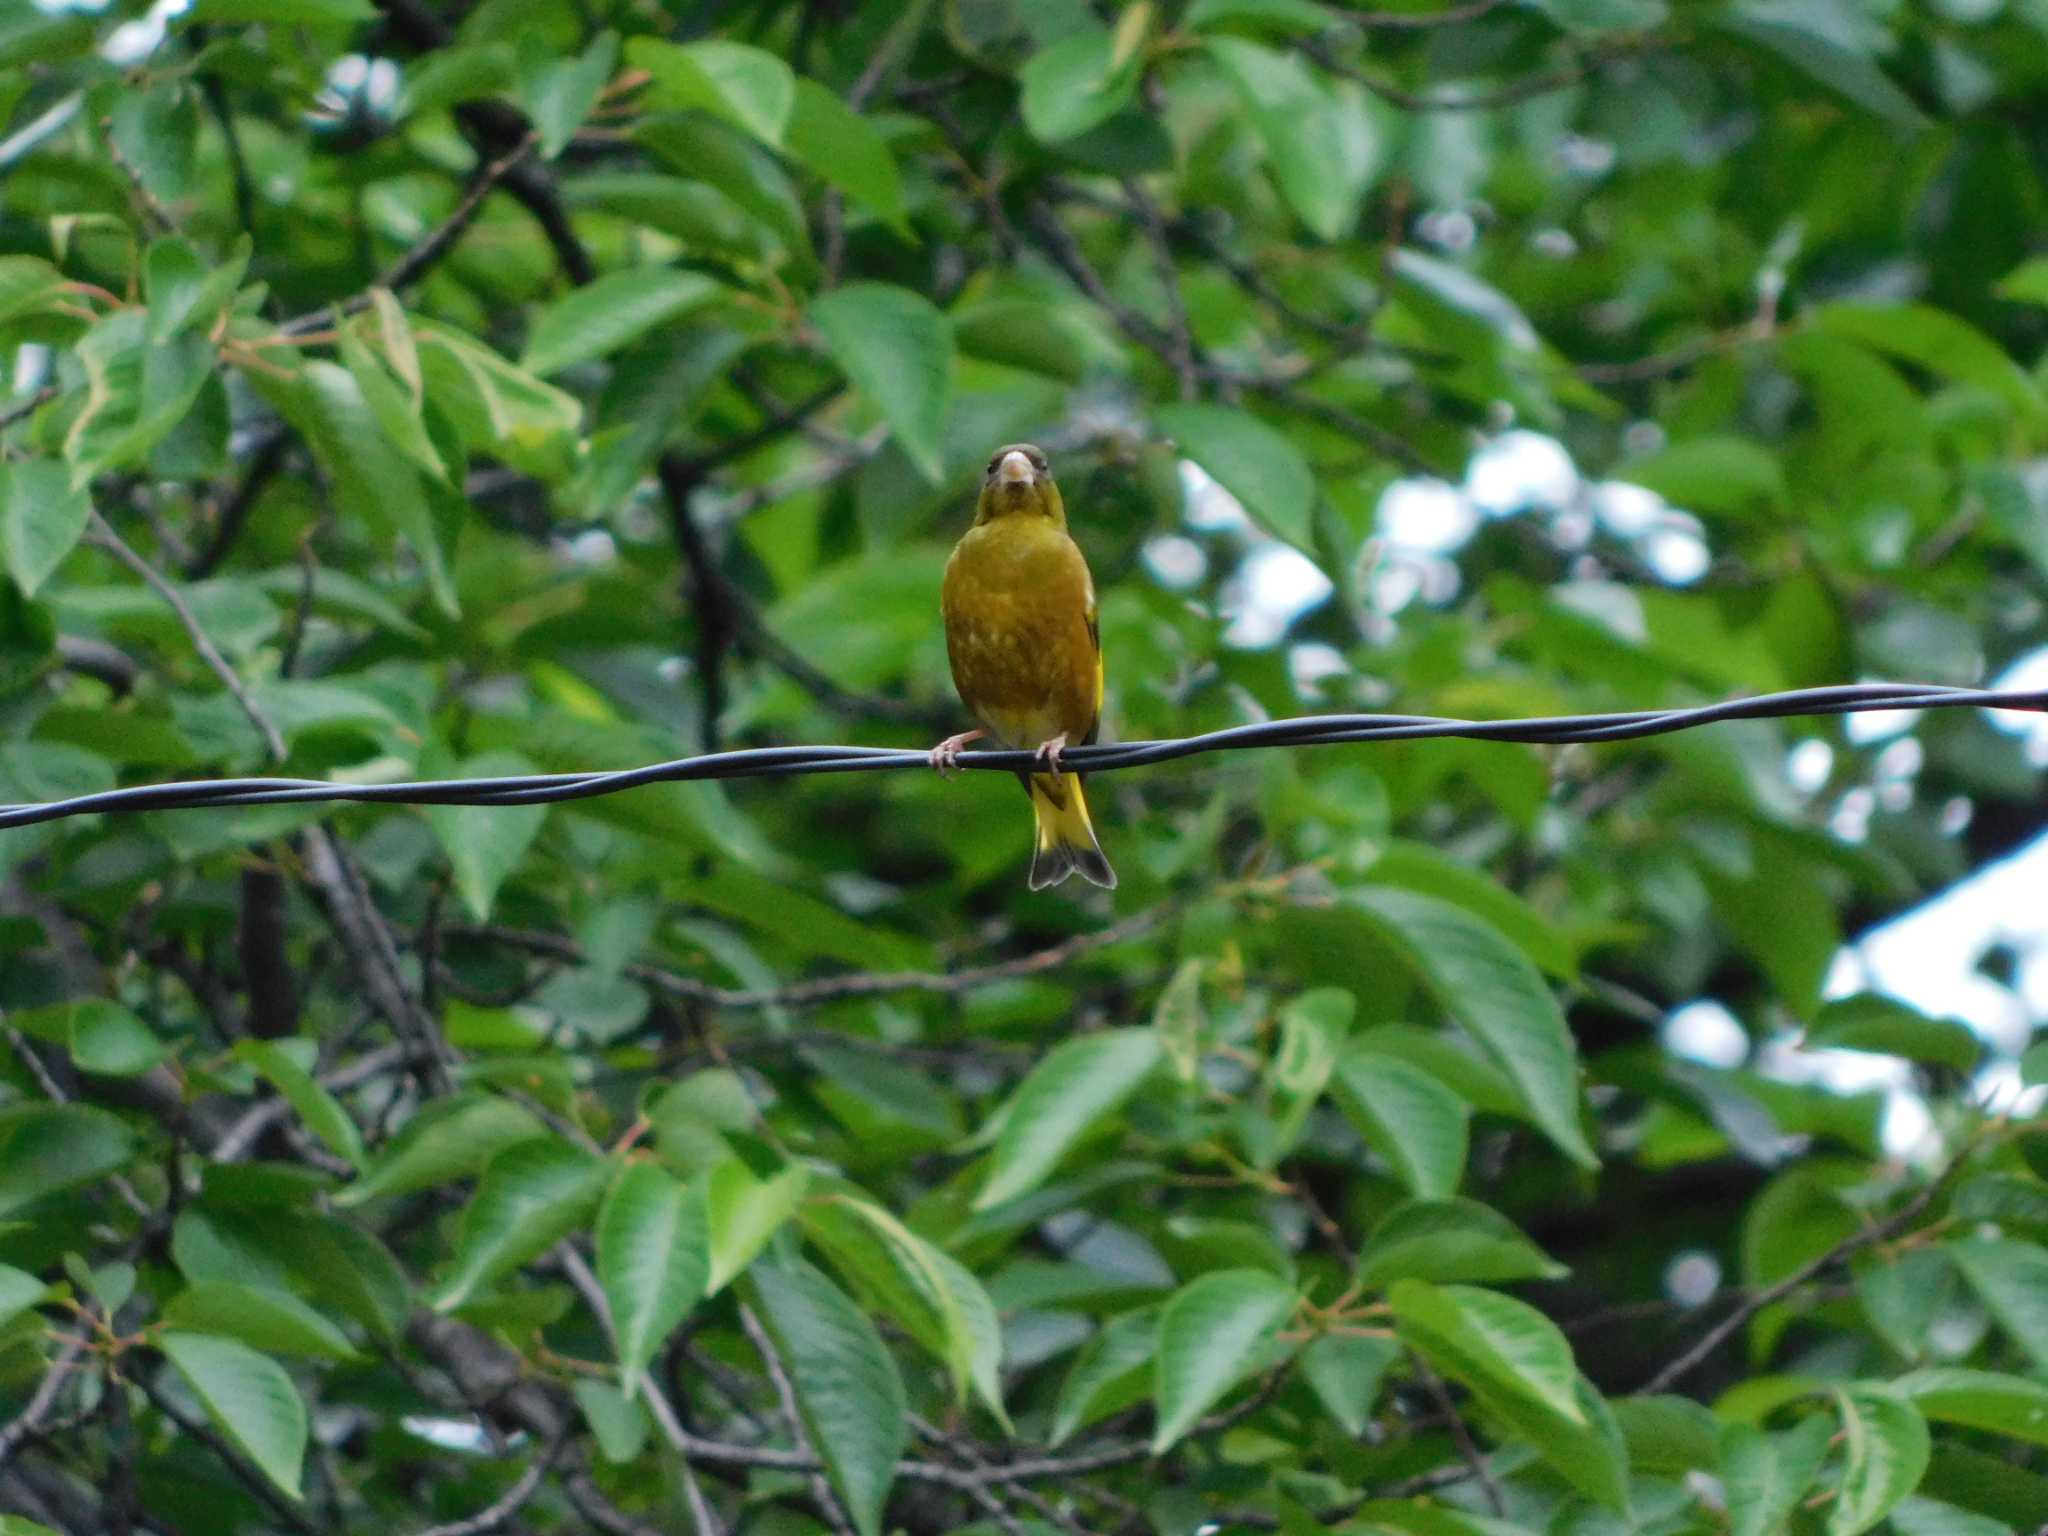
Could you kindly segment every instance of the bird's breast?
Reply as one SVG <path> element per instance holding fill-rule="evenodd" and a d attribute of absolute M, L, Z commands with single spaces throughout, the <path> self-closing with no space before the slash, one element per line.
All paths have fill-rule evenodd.
<path fill-rule="evenodd" d="M 1064 532 L 1051 523 L 1009 526 L 1001 519 L 969 531 L 949 561 L 943 589 L 943 605 L 951 671 L 963 700 L 999 738 L 1016 745 L 1031 745 L 1064 731 L 1077 740 L 1094 723 L 1094 644 L 1087 621 L 1093 594 L 1084 559 Z"/>

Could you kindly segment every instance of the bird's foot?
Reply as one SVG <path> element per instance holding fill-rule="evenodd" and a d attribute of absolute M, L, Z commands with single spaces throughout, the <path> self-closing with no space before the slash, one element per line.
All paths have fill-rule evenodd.
<path fill-rule="evenodd" d="M 1063 732 L 1040 744 L 1035 755 L 1056 779 L 1061 775 L 1062 769 L 1060 754 L 1068 744 L 1067 733 Z"/>
<path fill-rule="evenodd" d="M 935 746 L 927 754 L 929 763 L 943 777 L 952 777 L 960 773 L 959 754 L 964 746 L 982 738 L 986 733 L 981 730 L 974 730 L 951 736 Z"/>

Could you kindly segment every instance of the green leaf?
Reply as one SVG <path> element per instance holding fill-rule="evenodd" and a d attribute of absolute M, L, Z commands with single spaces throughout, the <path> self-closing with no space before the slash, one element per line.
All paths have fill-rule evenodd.
<path fill-rule="evenodd" d="M 366 1165 L 366 1156 L 359 1129 L 337 1099 L 317 1081 L 285 1042 L 249 1040 L 238 1043 L 234 1055 L 247 1063 L 274 1085 L 309 1129 L 334 1152 L 362 1170 Z M 301 1052 L 310 1060 L 312 1051 Z M 296 1043 L 311 1046 L 311 1041 Z"/>
<path fill-rule="evenodd" d="M 732 1157 L 710 1169 L 706 1185 L 709 1245 L 709 1264 L 705 1292 L 714 1295 L 748 1267 L 773 1236 L 795 1212 L 808 1186 L 808 1170 L 796 1163 L 765 1180 L 757 1178 L 742 1161 Z"/>
<path fill-rule="evenodd" d="M 649 1361 L 705 1291 L 710 1257 L 709 1219 L 702 1187 L 684 1185 L 652 1162 L 634 1162 L 622 1168 L 605 1198 L 596 1220 L 596 1270 L 612 1311 L 622 1387 L 630 1397 Z"/>
<path fill-rule="evenodd" d="M 189 23 L 269 23 L 277 25 L 312 24 L 340 24 L 375 20 L 380 14 L 372 0 L 195 0 L 184 19 Z"/>
<path fill-rule="evenodd" d="M 1389 1287 L 1388 1297 L 1400 1336 L 1445 1374 L 1483 1392 L 1524 1397 L 1564 1419 L 1583 1426 L 1587 1422 L 1577 1395 L 1577 1373 L 1568 1342 L 1555 1324 L 1527 1304 L 1490 1290 L 1460 1285 L 1437 1286 L 1423 1280 L 1403 1279 Z"/>
<path fill-rule="evenodd" d="M 1572 1160 L 1588 1168 L 1598 1162 L 1579 1125 L 1578 1065 L 1572 1038 L 1559 1005 L 1528 958 L 1491 927 L 1460 908 L 1430 897 L 1384 888 L 1368 888 L 1354 893 L 1357 906 L 1371 916 L 1452 1017 L 1462 1024 L 1515 1087 L 1533 1122 Z"/>
<path fill-rule="evenodd" d="M 1032 54 L 1019 73 L 1021 115 L 1029 133 L 1044 144 L 1075 138 L 1100 124 L 1128 105 L 1134 96 L 1143 61 L 1138 49 L 1119 55 L 1116 35 L 1102 27 L 1076 32 Z"/>
<path fill-rule="evenodd" d="M 1399 1343 L 1387 1338 L 1331 1333 L 1311 1341 L 1299 1358 L 1299 1369 L 1325 1410 L 1346 1434 L 1358 1439 L 1365 1434 L 1386 1373 L 1402 1353 Z"/>
<path fill-rule="evenodd" d="M 1159 1308 L 1147 1306 L 1111 1319 L 1084 1345 L 1062 1383 L 1056 1403 L 1049 1443 L 1058 1447 L 1080 1429 L 1142 1402 L 1152 1391 L 1154 1376 L 1152 1366 L 1158 1343 Z"/>
<path fill-rule="evenodd" d="M 211 1419 L 278 1489 L 295 1501 L 301 1498 L 301 1469 L 308 1438 L 308 1421 L 305 1406 L 286 1372 L 275 1362 L 235 1340 L 194 1333 L 167 1332 L 158 1339 L 158 1346 L 185 1379 Z"/>
<path fill-rule="evenodd" d="M 547 806 L 502 806 L 430 805 L 424 813 L 449 859 L 457 888 L 476 921 L 487 922 L 498 891 L 505 879 L 517 868 L 538 835 L 547 814 Z M 521 776 L 536 772 L 531 762 L 513 752 L 496 752 L 476 756 L 456 765 L 456 774 L 467 777 Z"/>
<path fill-rule="evenodd" d="M 1941 376 L 1977 386 L 2002 399 L 2026 420 L 2039 421 L 2048 411 L 2048 404 L 2034 380 L 1995 342 L 1960 317 L 1926 305 L 1835 302 L 1818 310 L 1814 322 L 1832 333 L 1848 336 L 1875 350 L 1908 361 Z"/>
<path fill-rule="evenodd" d="M 215 365 L 216 353 L 204 337 L 184 333 L 154 346 L 147 340 L 148 314 L 140 308 L 120 310 L 97 323 L 76 346 L 75 355 L 87 378 L 87 400 L 65 435 L 64 452 L 76 479 L 137 463 L 183 419 Z"/>
<path fill-rule="evenodd" d="M 1412 1194 L 1424 1199 L 1453 1195 L 1462 1177 L 1468 1145 L 1468 1106 L 1435 1077 L 1406 1061 L 1360 1044 L 1341 1055 L 1329 1089 L 1332 1097 L 1369 1147 L 1389 1164 Z"/>
<path fill-rule="evenodd" d="M 63 463 L 46 459 L 30 459 L 11 463 L 0 463 L 0 551 L 4 551 L 7 572 L 25 597 L 33 595 L 76 546 L 86 527 L 93 507 L 85 489 L 73 486 L 71 473 Z"/>
<path fill-rule="evenodd" d="M 7 1323 L 44 1299 L 50 1288 L 34 1275 L 10 1265 L 0 1264 L 0 1324 Z"/>
<path fill-rule="evenodd" d="M 573 441 L 582 421 L 582 407 L 575 397 L 547 384 L 464 332 L 415 316 L 409 321 L 428 395 L 458 427 L 469 446 L 495 449 L 542 476 L 558 474 L 573 455 Z"/>
<path fill-rule="evenodd" d="M 1913 1249 L 1891 1255 L 1866 1250 L 1851 1261 L 1860 1305 L 1873 1330 L 1909 1361 L 1925 1359 L 1936 1316 L 1953 1305 L 1957 1283 L 1956 1272 L 1944 1253 L 1932 1247 Z"/>
<path fill-rule="evenodd" d="M 2007 1239 L 1966 1238 L 1943 1246 L 1990 1312 L 2038 1366 L 2048 1367 L 2048 1250 L 2031 1243 Z"/>
<path fill-rule="evenodd" d="M 0 1217 L 8 1215 L 47 1196 L 99 1178 L 124 1166 L 133 1154 L 133 1136 L 119 1119 L 103 1110 L 80 1104 L 21 1103 L 0 1110 Z"/>
<path fill-rule="evenodd" d="M 943 471 L 943 437 L 954 351 L 947 318 L 922 296 L 902 287 L 856 282 L 816 299 L 808 312 L 827 349 L 860 394 L 880 413 L 898 444 L 929 481 L 937 484 Z"/>
<path fill-rule="evenodd" d="M 652 75 L 649 102 L 656 107 L 701 109 L 721 116 L 769 146 L 780 146 L 795 102 L 796 79 L 788 64 L 772 53 L 744 44 L 712 39 L 680 46 L 642 35 L 627 43 L 628 62 Z"/>
<path fill-rule="evenodd" d="M 293 1273 L 321 1306 L 351 1317 L 385 1343 L 397 1341 L 413 1311 L 412 1290 L 405 1272 L 388 1248 L 376 1237 L 338 1219 L 318 1213 L 302 1213 L 289 1223 L 289 1259 Z"/>
<path fill-rule="evenodd" d="M 108 999 L 84 999 L 70 1006 L 68 1022 L 69 1050 L 80 1071 L 103 1076 L 120 1077 L 137 1076 L 167 1059 L 171 1051 L 134 1012 Z"/>
<path fill-rule="evenodd" d="M 1631 1467 L 1638 1472 L 1678 1478 L 1694 1471 L 1715 1472 L 1719 1465 L 1718 1441 L 1720 1422 L 1710 1410 L 1691 1399 L 1673 1395 L 1648 1395 L 1616 1400 L 1610 1407 L 1623 1435 Z"/>
<path fill-rule="evenodd" d="M 1886 1054 L 1947 1067 L 1964 1074 L 1974 1069 L 1983 1049 L 1980 1040 L 1967 1026 L 1953 1020 L 1932 1018 L 1894 999 L 1872 992 L 1827 1002 L 1806 1031 L 1804 1044 L 1810 1049 L 1837 1048 Z"/>
<path fill-rule="evenodd" d="M 606 1382 L 583 1377 L 575 1381 L 571 1389 L 605 1460 L 616 1465 L 628 1463 L 636 1459 L 644 1448 L 650 1429 L 647 1415 L 640 1402 Z"/>
<path fill-rule="evenodd" d="M 1906 1398 L 1877 1385 L 1863 1384 L 1834 1392 L 1843 1433 L 1843 1469 L 1839 1497 L 1829 1512 L 1828 1536 L 1858 1536 L 1876 1526 L 1901 1500 L 1918 1486 L 1930 1460 L 1931 1443 L 1927 1425 L 1919 1412 Z"/>
<path fill-rule="evenodd" d="M 634 133 L 652 154 L 673 169 L 713 190 L 747 215 L 786 252 L 806 263 L 811 260 L 810 236 L 804 208 L 780 163 L 751 137 L 721 120 L 701 116 L 669 114 L 644 119 Z M 714 246 L 722 243 L 716 236 L 725 227 L 716 209 L 700 203 L 688 212 L 697 229 L 686 233 Z M 684 215 L 671 195 L 660 204 L 671 219 Z M 647 208 L 644 185 L 640 205 Z"/>
<path fill-rule="evenodd" d="M 600 34 L 579 57 L 549 60 L 522 81 L 521 97 L 537 132 L 541 157 L 551 160 L 558 156 L 580 129 L 615 70 L 618 56 L 618 35 L 608 31 Z"/>
<path fill-rule="evenodd" d="M 1201 999 L 1201 982 L 1210 962 L 1197 958 L 1183 961 L 1174 971 L 1158 995 L 1152 1011 L 1151 1028 L 1160 1041 L 1175 1076 L 1183 1083 L 1195 1083 L 1201 1066 L 1202 1036 L 1206 1021 Z"/>
<path fill-rule="evenodd" d="M 1357 221 L 1361 201 L 1383 155 L 1379 135 L 1356 93 L 1335 91 L 1298 56 L 1235 37 L 1210 36 L 1204 45 L 1238 94 L 1263 144 L 1276 182 L 1290 206 L 1314 234 L 1326 241 L 1341 240 Z"/>
<path fill-rule="evenodd" d="M 441 1185 L 474 1173 L 505 1148 L 548 1133 L 531 1111 L 509 1100 L 480 1093 L 463 1093 L 429 1103 L 401 1127 L 362 1177 L 335 1193 L 337 1205 L 352 1206 L 379 1196 L 395 1196 Z"/>
<path fill-rule="evenodd" d="M 1092 1126 L 1121 1107 L 1158 1065 L 1164 1052 L 1159 1037 L 1149 1029 L 1116 1029 L 1065 1041 L 1049 1053 L 1019 1085 L 1004 1108 L 990 1161 L 988 1178 L 973 1207 L 983 1211 L 1034 1190 Z"/>
<path fill-rule="evenodd" d="M 2012 1536 L 2013 1527 L 2004 1521 L 1967 1511 L 1951 1504 L 1913 1496 L 1901 1501 L 1890 1513 L 1890 1529 L 1898 1536 Z"/>
<path fill-rule="evenodd" d="M 256 383 L 304 439 L 333 483 L 334 493 L 344 513 L 365 527 L 404 536 L 421 564 L 438 607 L 452 617 L 458 610 L 452 575 L 453 535 L 438 522 L 417 470 L 399 453 L 379 422 L 355 377 L 343 366 L 316 358 L 301 365 L 296 387 L 283 386 L 258 376 Z M 445 398 L 437 387 L 434 398 Z"/>
<path fill-rule="evenodd" d="M 1267 1271 L 1249 1268 L 1216 1271 L 1200 1276 L 1174 1293 L 1161 1310 L 1154 1367 L 1157 1420 L 1151 1447 L 1153 1456 L 1161 1455 L 1176 1442 L 1260 1360 L 1296 1307 L 1295 1289 Z"/>
<path fill-rule="evenodd" d="M 1000 1381 L 1002 1343 L 1000 1321 L 986 1290 L 960 1263 L 870 1200 L 839 1192 L 811 1202 L 804 1215 L 805 1227 L 871 1309 L 885 1312 L 948 1367 L 956 1397 L 963 1402 L 971 1385 L 996 1417 L 1007 1422 Z"/>
<path fill-rule="evenodd" d="M 585 1223 L 601 1196 L 612 1168 L 604 1160 L 571 1144 L 551 1139 L 535 1139 L 512 1145 L 491 1160 L 458 1223 L 451 1270 L 433 1304 L 438 1311 L 449 1312 L 495 1280 L 512 1272 Z"/>
<path fill-rule="evenodd" d="M 1489 1207 L 1467 1199 L 1412 1200 L 1394 1208 L 1373 1231 L 1363 1250 L 1357 1281 L 1370 1288 L 1382 1288 L 1400 1278 L 1487 1283 L 1560 1278 L 1570 1271 L 1547 1256 L 1504 1216 Z"/>
<path fill-rule="evenodd" d="M 2031 1044 L 2023 1053 L 2019 1060 L 2022 1082 L 2030 1086 L 2048 1083 L 2048 1039 Z"/>
<path fill-rule="evenodd" d="M 23 255 L 0 255 L 0 322 L 12 320 L 20 316 L 42 312 L 64 296 L 66 280 L 62 272 L 43 258 Z"/>
<path fill-rule="evenodd" d="M 293 1295 L 277 1289 L 222 1281 L 209 1281 L 192 1285 L 172 1299 L 162 1311 L 166 1326 L 191 1333 L 228 1336 L 264 1352 L 328 1360 L 352 1360 L 359 1354 L 336 1325 Z"/>
<path fill-rule="evenodd" d="M 869 1319 L 818 1269 L 801 1263 L 763 1266 L 749 1278 L 762 1321 L 786 1363 L 800 1412 L 832 1482 L 861 1536 L 881 1536 L 883 1510 L 907 1436 L 905 1391 L 893 1360 Z"/>
<path fill-rule="evenodd" d="M 425 424 L 422 400 L 401 386 L 352 325 L 341 329 L 338 347 L 341 357 L 379 428 L 412 466 L 439 483 L 449 479 L 448 467 Z"/>
<path fill-rule="evenodd" d="M 172 236 L 152 241 L 143 258 L 143 288 L 149 311 L 148 342 L 161 344 L 184 328 L 195 316 L 196 305 L 204 290 L 207 271 L 194 247 L 180 237 Z"/>
<path fill-rule="evenodd" d="M 2017 1375 L 1957 1367 L 1927 1369 L 1907 1374 L 1890 1383 L 1891 1389 L 1909 1400 L 1925 1418 L 1981 1430 L 2038 1445 L 2048 1445 L 2048 1385 Z"/>
<path fill-rule="evenodd" d="M 1159 407 L 1153 415 L 1160 429 L 1175 440 L 1181 452 L 1210 475 L 1243 506 L 1245 510 L 1264 530 L 1302 549 L 1313 551 L 1314 474 L 1289 439 L 1245 410 L 1192 402 Z"/>
<path fill-rule="evenodd" d="M 1484 873 L 1425 844 L 1395 838 L 1389 842 L 1367 872 L 1375 886 L 1393 886 L 1439 898 L 1466 909 L 1495 928 L 1530 957 L 1546 974 L 1572 981 L 1578 977 L 1577 955 L 1571 938 L 1532 904 Z"/>
<path fill-rule="evenodd" d="M 1995 286 L 1993 291 L 1997 296 L 2010 302 L 2030 304 L 2048 308 L 2048 257 L 2037 257 L 2024 262 L 2006 274 Z M 0 297 L 0 316 L 4 316 L 6 309 L 5 299 Z M 0 295 L 5 293 L 4 278 L 0 278 Z"/>
<path fill-rule="evenodd" d="M 1337 18 L 1331 10 L 1310 0 L 1195 0 L 1182 21 L 1189 31 L 1197 33 L 1226 30 L 1234 26 L 1285 33 L 1321 33 L 1336 24 Z"/>
<path fill-rule="evenodd" d="M 1769 15 L 1747 14 L 1737 9 L 1711 12 L 1707 20 L 1764 46 L 1818 82 L 1876 116 L 1904 127 L 1924 127 L 1925 119 L 1913 102 L 1870 58 L 1819 32 Z"/>
<path fill-rule="evenodd" d="M 867 119 L 852 110 L 835 94 L 815 80 L 799 78 L 786 132 L 786 152 L 880 219 L 890 229 L 907 240 L 912 239 L 901 173 L 885 139 Z"/>
<path fill-rule="evenodd" d="M 720 284 L 701 274 L 668 267 L 639 267 L 606 275 L 572 290 L 539 313 L 533 322 L 520 366 L 535 375 L 546 376 L 618 350 L 643 335 L 708 302 L 720 292 Z"/>
<path fill-rule="evenodd" d="M 1730 1536 L 1779 1536 L 1795 1508 L 1804 1500 L 1829 1451 L 1832 1424 L 1826 1415 L 1812 1414 L 1786 1433 L 1770 1434 L 1745 1423 L 1729 1423 L 1722 1428 L 1719 1445 L 1720 1475 L 1727 1498 Z"/>
<path fill-rule="evenodd" d="M 1788 494 L 1784 472 L 1775 454 L 1746 438 L 1708 435 L 1673 444 L 1646 458 L 1631 460 L 1614 471 L 1615 477 L 1651 489 L 1685 510 L 1745 518 L 1767 516 L 1782 509 Z"/>
<path fill-rule="evenodd" d="M 1280 1038 L 1270 1060 L 1267 1075 L 1272 1094 L 1275 1133 L 1271 1145 L 1258 1156 L 1259 1166 L 1269 1168 L 1296 1145 L 1314 1108 L 1328 1086 L 1357 1006 L 1354 994 L 1343 988 L 1322 986 L 1301 994 L 1282 1008 L 1278 1016 Z"/>

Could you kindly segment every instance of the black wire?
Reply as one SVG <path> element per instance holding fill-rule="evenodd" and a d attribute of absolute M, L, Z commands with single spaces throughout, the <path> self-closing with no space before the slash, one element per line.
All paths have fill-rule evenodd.
<path fill-rule="evenodd" d="M 1251 723 L 1187 738 L 1070 748 L 1060 754 L 1063 767 L 1092 774 L 1138 767 L 1216 751 L 1447 738 L 1550 744 L 1631 740 L 1730 720 L 1842 714 L 1874 710 L 1972 707 L 2048 711 L 2048 690 L 1986 690 L 1926 684 L 1870 683 L 1794 690 L 1688 708 L 1482 721 L 1390 714 L 1333 714 Z M 87 814 L 318 802 L 484 805 L 528 805 L 591 798 L 653 783 L 928 767 L 924 751 L 876 747 L 799 745 L 724 751 L 622 770 L 380 784 L 355 784 L 273 777 L 225 779 L 127 787 L 47 802 L 0 806 L 0 831 Z M 1042 765 L 1030 750 L 962 753 L 960 767 L 1014 773 Z"/>

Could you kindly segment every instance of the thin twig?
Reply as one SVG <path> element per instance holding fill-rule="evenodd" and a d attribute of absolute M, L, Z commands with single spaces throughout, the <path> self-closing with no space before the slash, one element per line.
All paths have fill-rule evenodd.
<path fill-rule="evenodd" d="M 145 582 L 173 611 L 202 660 L 216 676 L 251 723 L 272 759 L 281 762 L 288 754 L 284 738 L 248 690 L 239 675 L 220 652 L 177 587 L 129 545 L 97 511 L 93 511 L 88 526 L 94 541 L 111 552 Z"/>
<path fill-rule="evenodd" d="M 1479 1449 L 1440 1376 L 1419 1353 L 1411 1351 L 1411 1358 L 1422 1381 L 1444 1416 L 1454 1442 L 1470 1473 L 1480 1484 L 1495 1518 L 1505 1518 L 1506 1506 L 1501 1490 L 1491 1473 L 1484 1455 Z"/>

